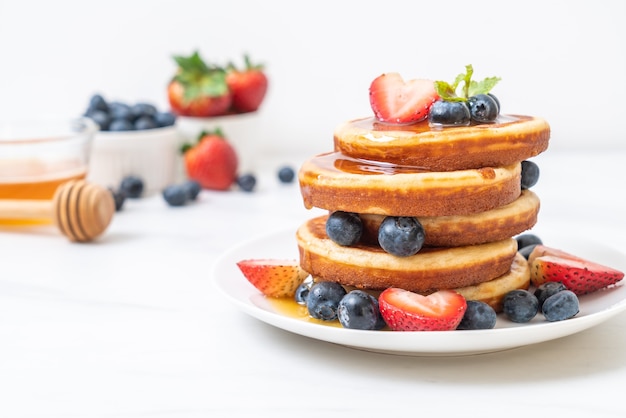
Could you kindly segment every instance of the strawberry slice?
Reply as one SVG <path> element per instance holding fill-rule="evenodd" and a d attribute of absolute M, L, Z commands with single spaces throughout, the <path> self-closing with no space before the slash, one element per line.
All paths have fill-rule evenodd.
<path fill-rule="evenodd" d="M 562 282 L 565 287 L 578 295 L 588 294 L 615 284 L 623 279 L 624 273 L 610 267 L 581 258 L 563 251 L 542 245 L 538 245 L 529 256 L 529 262 L 531 273 L 531 281 L 536 287 L 548 281 Z"/>
<path fill-rule="evenodd" d="M 397 331 L 436 331 L 455 330 L 464 316 L 467 306 L 465 298 L 456 292 L 448 290 L 442 290 L 426 296 L 398 288 L 388 288 L 379 295 L 379 304 L 382 317 L 392 330 Z"/>
<path fill-rule="evenodd" d="M 236 263 L 239 268 L 248 281 L 265 295 L 271 297 L 293 297 L 297 288 L 309 274 L 300 267 L 299 263 L 295 260 L 267 259 L 246 259 Z"/>
<path fill-rule="evenodd" d="M 369 95 L 371 107 L 377 119 L 382 122 L 393 124 L 410 124 L 418 122 L 427 118 L 431 106 L 439 98 L 433 80 L 415 79 L 405 82 L 399 73 L 385 73 L 374 79 L 370 86 Z"/>

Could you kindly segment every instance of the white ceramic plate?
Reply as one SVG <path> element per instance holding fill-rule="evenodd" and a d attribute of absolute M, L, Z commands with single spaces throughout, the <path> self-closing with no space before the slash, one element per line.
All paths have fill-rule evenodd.
<path fill-rule="evenodd" d="M 446 356 L 479 354 L 510 349 L 556 339 L 577 333 L 599 324 L 626 310 L 626 285 L 620 282 L 618 286 L 581 297 L 579 314 L 570 320 L 548 323 L 540 314 L 528 324 L 515 324 L 499 315 L 495 329 L 485 330 L 427 332 L 403 332 L 354 330 L 314 323 L 282 314 L 244 278 L 236 265 L 237 261 L 248 258 L 298 258 L 295 230 L 291 229 L 252 239 L 225 252 L 216 262 L 212 271 L 212 279 L 221 292 L 244 312 L 271 325 L 303 336 L 363 350 L 402 355 L 425 356 Z M 544 241 L 552 246 L 624 271 L 626 267 L 626 256 L 616 250 L 595 244 L 546 237 L 541 234 Z"/>

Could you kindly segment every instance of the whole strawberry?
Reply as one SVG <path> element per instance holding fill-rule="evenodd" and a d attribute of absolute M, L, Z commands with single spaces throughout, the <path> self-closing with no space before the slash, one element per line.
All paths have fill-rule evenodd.
<path fill-rule="evenodd" d="M 197 181 L 204 189 L 224 191 L 229 189 L 236 179 L 238 164 L 238 158 L 235 150 L 232 146 L 224 137 L 221 131 L 218 129 L 214 132 L 202 132 L 199 136 L 198 143 L 192 146 L 187 145 L 183 147 L 185 168 L 189 179 Z"/>
<path fill-rule="evenodd" d="M 190 57 L 174 56 L 179 69 L 168 85 L 168 98 L 172 111 L 177 115 L 197 117 L 207 117 L 223 115 L 227 113 L 232 103 L 232 94 L 226 82 L 226 72 L 223 68 L 207 65 L 196 50 Z"/>
<path fill-rule="evenodd" d="M 612 285 L 622 280 L 624 276 L 624 272 L 576 256 L 560 250 L 543 245 L 537 245 L 528 257 L 532 283 L 537 286 L 550 281 L 560 282 L 568 289 L 578 295 L 588 294 Z"/>
<path fill-rule="evenodd" d="M 265 97 L 268 87 L 268 79 L 265 73 L 262 65 L 253 65 L 248 55 L 244 55 L 245 65 L 245 69 L 237 69 L 233 64 L 229 65 L 227 69 L 226 82 L 232 94 L 232 102 L 231 111 L 235 113 L 244 113 L 258 110 Z"/>

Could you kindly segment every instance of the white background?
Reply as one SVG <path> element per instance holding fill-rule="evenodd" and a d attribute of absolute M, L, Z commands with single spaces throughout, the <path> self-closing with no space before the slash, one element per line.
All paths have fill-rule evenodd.
<path fill-rule="evenodd" d="M 476 77 L 498 76 L 503 79 L 494 91 L 502 102 L 503 112 L 544 116 L 552 125 L 552 150 L 586 147 L 622 147 L 626 139 L 624 118 L 626 91 L 625 2 L 608 0 L 528 1 L 519 2 L 485 1 L 357 1 L 319 0 L 312 2 L 263 0 L 194 1 L 190 0 L 111 0 L 105 1 L 59 0 L 0 0 L 0 118 L 40 115 L 80 115 L 92 94 L 99 91 L 107 98 L 131 102 L 147 100 L 166 108 L 165 87 L 175 68 L 172 55 L 186 55 L 196 50 L 212 62 L 240 61 L 244 53 L 265 64 L 272 84 L 261 112 L 261 127 L 255 136 L 267 152 L 322 152 L 331 149 L 333 128 L 344 120 L 371 115 L 367 93 L 370 81 L 383 72 L 399 71 L 406 79 L 419 77 L 451 80 L 469 64 L 474 65 Z"/>

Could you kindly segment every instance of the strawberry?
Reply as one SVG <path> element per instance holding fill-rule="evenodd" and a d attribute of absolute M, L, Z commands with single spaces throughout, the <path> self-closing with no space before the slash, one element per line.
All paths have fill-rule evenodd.
<path fill-rule="evenodd" d="M 233 64 L 229 65 L 227 69 L 226 82 L 232 94 L 232 102 L 231 111 L 235 113 L 243 113 L 255 111 L 259 108 L 265 97 L 268 87 L 268 79 L 265 73 L 262 65 L 253 65 L 247 55 L 244 56 L 245 64 L 245 68 L 241 70 L 237 69 Z"/>
<path fill-rule="evenodd" d="M 293 297 L 297 288 L 309 274 L 300 267 L 299 263 L 295 260 L 267 259 L 246 259 L 236 263 L 239 268 L 248 281 L 266 296 L 279 298 L 282 297 Z"/>
<path fill-rule="evenodd" d="M 393 331 L 434 331 L 455 330 L 463 318 L 467 305 L 465 298 L 456 292 L 448 290 L 441 290 L 426 296 L 398 288 L 388 288 L 379 295 L 379 304 L 382 317 Z"/>
<path fill-rule="evenodd" d="M 563 251 L 542 245 L 537 245 L 529 256 L 529 262 L 531 273 L 531 280 L 535 287 L 550 281 L 561 282 L 568 289 L 578 295 L 591 293 L 614 284 L 623 279 L 624 273 L 620 271 L 576 256 Z"/>
<path fill-rule="evenodd" d="M 398 73 L 385 73 L 374 79 L 369 88 L 369 95 L 371 107 L 377 119 L 382 122 L 393 124 L 412 124 L 427 118 L 431 105 L 440 98 L 435 89 L 435 85 L 432 80 L 420 79 L 415 79 L 405 82 Z"/>
<path fill-rule="evenodd" d="M 238 166 L 238 158 L 235 150 L 232 146 L 224 137 L 219 129 L 213 132 L 202 132 L 199 136 L 198 143 L 192 146 L 187 145 L 183 146 L 185 168 L 189 179 L 196 180 L 204 189 L 219 190 L 226 190 L 230 188 L 236 178 Z"/>
<path fill-rule="evenodd" d="M 196 51 L 190 57 L 173 56 L 178 66 L 178 71 L 167 86 L 168 99 L 173 113 L 184 116 L 203 117 L 217 116 L 226 114 L 232 102 L 232 95 L 226 82 L 226 72 L 223 68 L 207 65 Z"/>

